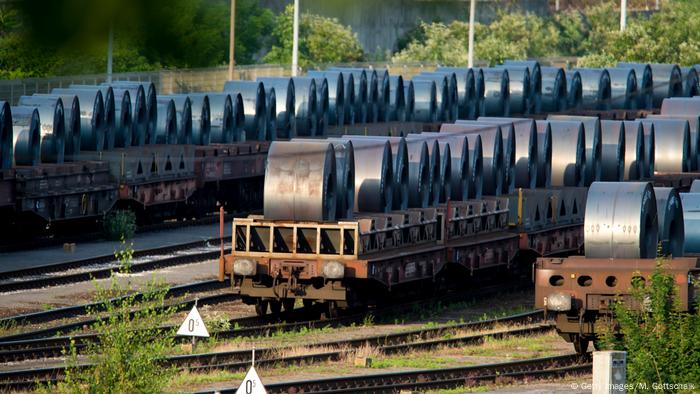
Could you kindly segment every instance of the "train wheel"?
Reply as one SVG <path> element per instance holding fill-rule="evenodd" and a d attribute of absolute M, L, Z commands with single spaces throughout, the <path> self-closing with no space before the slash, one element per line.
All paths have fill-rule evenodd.
<path fill-rule="evenodd" d="M 266 315 L 267 313 L 269 301 L 265 300 L 258 299 L 255 305 L 255 310 L 257 315 L 261 317 Z"/>
<path fill-rule="evenodd" d="M 588 349 L 589 341 L 587 338 L 582 337 L 578 335 L 574 335 L 573 342 L 575 350 L 578 354 L 584 354 L 586 353 Z"/>
<path fill-rule="evenodd" d="M 326 319 L 333 319 L 338 317 L 339 312 L 337 307 L 337 303 L 334 301 L 328 301 L 325 306 L 325 310 L 323 314 Z"/>
<path fill-rule="evenodd" d="M 280 300 L 272 300 L 270 301 L 269 302 L 270 308 L 270 312 L 273 314 L 278 314 L 281 312 L 282 304 Z"/>
<path fill-rule="evenodd" d="M 295 301 L 297 301 L 293 298 L 287 298 L 282 300 L 282 305 L 285 311 L 291 311 L 294 309 Z"/>

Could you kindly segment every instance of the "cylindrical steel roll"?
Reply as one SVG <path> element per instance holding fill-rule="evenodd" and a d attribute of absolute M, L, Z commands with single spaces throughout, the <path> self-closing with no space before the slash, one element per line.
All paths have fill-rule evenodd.
<path fill-rule="evenodd" d="M 654 191 L 656 199 L 658 223 L 658 236 L 661 254 L 663 256 L 682 257 L 684 249 L 684 231 L 683 210 L 679 194 L 676 189 L 668 187 L 654 187 Z"/>
<path fill-rule="evenodd" d="M 236 93 L 230 95 L 232 102 L 233 128 L 233 132 L 232 136 L 234 141 L 245 141 L 246 134 L 245 129 L 245 112 L 243 100 L 241 93 Z M 293 123 L 296 124 L 296 121 Z"/>
<path fill-rule="evenodd" d="M 608 71 L 610 78 L 610 86 L 611 90 L 610 97 L 610 105 L 612 109 L 636 109 L 638 104 L 637 89 L 637 79 L 635 71 L 633 68 L 609 68 Z"/>
<path fill-rule="evenodd" d="M 355 212 L 388 212 L 392 210 L 393 194 L 393 158 L 389 142 L 369 139 L 352 139 L 355 159 Z M 329 138 L 328 141 L 348 141 L 348 138 Z"/>
<path fill-rule="evenodd" d="M 429 160 L 429 174 L 430 182 L 429 180 L 430 194 L 430 206 L 436 206 L 439 204 L 444 182 L 441 177 L 441 173 L 440 169 L 441 161 L 440 149 L 436 140 L 425 140 L 428 148 Z"/>
<path fill-rule="evenodd" d="M 329 124 L 342 127 L 345 123 L 346 110 L 345 105 L 345 80 L 342 72 L 338 71 L 309 71 L 308 75 L 314 78 L 317 88 L 324 78 L 326 79 L 328 88 L 328 97 L 329 101 L 328 116 L 328 120 Z"/>
<path fill-rule="evenodd" d="M 105 123 L 106 119 L 104 98 L 101 90 L 96 89 L 92 90 L 72 90 L 60 88 L 62 89 L 53 89 L 51 94 L 60 95 L 76 95 L 82 104 L 81 111 L 81 150 L 102 150 L 104 143 Z"/>
<path fill-rule="evenodd" d="M 390 120 L 390 99 L 389 95 L 391 94 L 390 81 L 390 77 L 388 69 L 375 69 L 378 77 L 378 100 L 379 122 L 385 122 Z"/>
<path fill-rule="evenodd" d="M 694 171 L 700 168 L 700 116 L 691 114 L 683 115 L 658 115 L 650 114 L 645 117 L 648 119 L 683 119 L 689 121 L 690 135 L 690 153 L 692 170 Z M 697 100 L 700 104 L 700 100 Z"/>
<path fill-rule="evenodd" d="M 435 82 L 432 80 L 411 80 L 414 91 L 414 106 L 413 117 L 416 122 L 431 123 L 435 123 L 438 119 L 437 96 L 437 88 Z"/>
<path fill-rule="evenodd" d="M 191 102 L 188 96 L 174 96 L 164 95 L 158 97 L 158 102 L 166 104 L 169 100 L 173 100 L 175 107 L 177 126 L 177 144 L 193 144 L 193 126 Z"/>
<path fill-rule="evenodd" d="M 452 72 L 440 71 L 442 72 L 425 72 L 420 74 L 421 76 L 434 77 L 438 87 L 442 81 L 441 77 L 445 77 L 447 84 L 447 97 L 445 109 L 445 118 L 448 121 L 453 122 L 458 119 L 459 105 L 459 98 L 456 73 Z"/>
<path fill-rule="evenodd" d="M 546 112 L 559 112 L 565 110 L 568 105 L 567 82 L 567 78 L 565 72 L 562 68 L 554 67 L 541 67 L 541 74 L 542 82 L 541 91 L 541 111 Z"/>
<path fill-rule="evenodd" d="M 601 181 L 621 182 L 624 178 L 625 164 L 625 128 L 622 121 L 610 120 L 600 120 L 601 134 Z"/>
<path fill-rule="evenodd" d="M 368 80 L 366 71 L 363 69 L 356 69 L 337 67 L 331 67 L 327 70 L 343 72 L 346 77 L 347 75 L 350 83 L 349 75 L 352 75 L 354 104 L 354 108 L 353 112 L 354 116 L 354 122 L 361 123 L 367 123 L 368 119 L 368 98 L 367 94 L 368 90 Z"/>
<path fill-rule="evenodd" d="M 589 186 L 592 182 L 601 180 L 601 172 L 602 166 L 601 161 L 602 141 L 600 121 L 598 117 L 586 116 L 552 115 L 548 115 L 548 120 L 579 121 L 583 123 L 585 136 L 585 157 L 586 167 L 584 185 Z"/>
<path fill-rule="evenodd" d="M 409 140 L 416 139 L 420 139 L 426 141 L 430 158 L 430 167 L 433 172 L 431 183 L 431 200 L 433 205 L 447 201 L 452 195 L 451 187 L 452 177 L 452 158 L 449 144 L 441 139 L 440 133 L 422 133 L 418 134 L 408 134 Z"/>
<path fill-rule="evenodd" d="M 266 105 L 266 100 L 264 84 L 258 81 L 250 81 L 232 80 L 226 82 L 224 86 L 224 92 L 232 93 L 240 93 L 243 100 L 245 115 L 244 127 L 245 131 L 245 140 L 253 140 L 264 141 L 267 134 Z"/>
<path fill-rule="evenodd" d="M 648 115 L 648 117 L 673 117 L 687 119 L 689 123 L 691 135 L 691 154 L 694 158 L 693 163 L 693 169 L 700 169 L 700 101 L 696 98 L 671 98 L 663 100 L 661 107 L 661 115 Z"/>
<path fill-rule="evenodd" d="M 272 141 L 278 139 L 277 134 L 277 126 L 276 93 L 274 87 L 269 87 L 271 88 L 266 88 L 266 115 L 267 123 L 265 140 Z"/>
<path fill-rule="evenodd" d="M 590 258 L 655 258 L 658 236 L 658 224 L 656 200 L 653 187 L 648 182 L 594 182 L 589 189 L 586 204 L 584 224 L 584 237 L 585 257 Z"/>
<path fill-rule="evenodd" d="M 227 93 L 190 93 L 189 95 L 193 102 L 203 102 L 205 96 L 207 99 L 209 114 L 209 140 L 205 142 L 205 135 L 202 135 L 202 144 L 205 145 L 209 143 L 227 143 L 232 141 L 234 128 L 233 108 L 232 104 L 231 95 Z M 204 108 L 201 110 L 204 112 Z"/>
<path fill-rule="evenodd" d="M 316 87 L 317 112 L 316 117 L 317 122 L 316 135 L 321 136 L 325 135 L 328 124 L 329 114 L 328 116 L 329 108 L 329 93 L 328 82 L 326 78 L 312 78 Z"/>
<path fill-rule="evenodd" d="M 689 172 L 692 167 L 691 163 L 690 140 L 690 133 L 688 120 L 682 119 L 660 119 L 641 119 L 643 124 L 650 122 L 654 124 L 654 170 L 660 172 Z"/>
<path fill-rule="evenodd" d="M 41 137 L 41 161 L 45 163 L 63 163 L 65 156 L 65 134 L 64 111 L 63 103 L 59 96 L 48 105 L 32 106 L 29 108 L 35 108 L 39 111 L 41 125 L 40 129 Z M 17 109 L 12 112 L 18 112 Z"/>
<path fill-rule="evenodd" d="M 415 95 L 413 82 L 412 80 L 404 81 L 404 97 L 406 105 L 405 113 L 406 111 L 405 120 L 407 122 L 413 122 L 415 118 Z"/>
<path fill-rule="evenodd" d="M 345 81 L 345 85 L 344 90 L 345 94 L 344 103 L 345 101 L 344 109 L 345 107 L 344 116 L 344 123 L 350 125 L 354 125 L 356 120 L 355 117 L 356 102 L 355 93 L 355 80 L 353 74 L 349 73 L 343 73 L 343 77 Z"/>
<path fill-rule="evenodd" d="M 690 188 L 689 193 L 700 193 L 700 179 L 694 179 L 692 183 Z"/>
<path fill-rule="evenodd" d="M 635 70 L 635 74 L 637 81 L 637 108 L 642 109 L 650 109 L 654 106 L 653 101 L 653 96 L 654 84 L 652 70 L 649 64 L 619 62 L 616 67 L 625 68 L 631 68 Z"/>
<path fill-rule="evenodd" d="M 388 120 L 393 121 L 406 122 L 406 108 L 405 89 L 402 75 L 389 77 L 389 86 L 390 90 L 389 97 L 389 111 Z"/>
<path fill-rule="evenodd" d="M 211 111 L 209 98 L 207 94 L 189 94 L 187 95 L 171 95 L 167 96 L 174 99 L 176 106 L 184 105 L 184 101 L 187 97 L 190 101 L 192 124 L 192 143 L 196 145 L 208 145 L 211 138 Z M 227 121 L 231 121 L 229 112 Z M 218 124 L 224 124 L 220 119 Z M 229 110 L 230 112 L 230 100 L 229 102 Z M 224 116 L 222 111 L 221 116 Z M 222 102 L 221 104 L 226 105 Z"/>
<path fill-rule="evenodd" d="M 527 114 L 531 113 L 531 96 L 533 92 L 531 85 L 531 80 L 529 68 L 522 66 L 498 66 L 508 71 L 509 79 L 509 100 L 510 110 L 512 114 Z"/>
<path fill-rule="evenodd" d="M 438 73 L 454 73 L 456 79 L 458 111 L 457 118 L 463 120 L 476 118 L 476 106 L 475 79 L 473 69 L 457 67 L 438 67 L 436 71 Z"/>
<path fill-rule="evenodd" d="M 623 121 L 625 137 L 625 144 L 623 177 L 623 181 L 638 180 L 643 176 L 644 171 L 645 155 L 644 134 L 643 127 L 640 121 L 635 120 L 633 121 Z"/>
<path fill-rule="evenodd" d="M 640 122 L 643 128 L 644 140 L 644 161 L 642 167 L 642 172 L 641 176 L 644 178 L 649 178 L 654 174 L 655 170 L 655 128 L 653 122 Z"/>
<path fill-rule="evenodd" d="M 551 187 L 552 152 L 551 141 L 551 126 L 549 122 L 545 120 L 536 120 L 538 147 L 537 145 L 538 153 L 537 187 L 547 188 Z"/>
<path fill-rule="evenodd" d="M 296 125 L 295 85 L 291 78 L 283 77 L 258 77 L 256 81 L 263 82 L 265 89 L 270 89 L 274 88 L 276 101 L 275 106 L 277 111 L 276 115 L 277 137 L 290 139 L 297 136 Z"/>
<path fill-rule="evenodd" d="M 73 161 L 77 160 L 81 149 L 81 121 L 80 114 L 81 112 L 79 98 L 74 94 L 40 95 L 35 95 L 31 96 L 22 96 L 19 101 L 19 105 L 24 106 L 38 107 L 43 105 L 54 106 L 57 99 L 60 98 L 64 104 L 64 129 L 66 134 L 65 145 L 65 160 L 69 161 Z"/>
<path fill-rule="evenodd" d="M 681 203 L 682 201 L 684 229 L 684 254 L 693 254 L 700 253 L 700 193 L 680 193 Z"/>
<path fill-rule="evenodd" d="M 482 197 L 484 181 L 483 176 L 483 149 L 480 134 L 467 134 L 465 135 L 468 141 L 470 162 L 469 185 L 469 199 L 481 199 Z"/>
<path fill-rule="evenodd" d="M 503 164 L 504 153 L 502 133 L 500 126 L 496 125 L 473 125 L 460 123 L 462 124 L 442 124 L 440 132 L 452 133 L 471 134 L 476 133 L 480 135 L 481 139 L 483 162 L 483 193 L 487 195 L 501 195 L 504 181 L 504 162 Z M 469 139 L 470 146 L 476 142 Z"/>
<path fill-rule="evenodd" d="M 176 108 L 173 99 L 161 100 L 159 98 L 157 106 L 157 123 L 155 141 L 156 144 L 178 144 L 178 122 Z"/>
<path fill-rule="evenodd" d="M 336 176 L 337 180 L 336 195 L 336 217 L 339 219 L 353 219 L 355 187 L 354 183 L 355 179 L 355 162 L 353 145 L 351 141 L 344 142 L 336 141 L 332 141 L 336 160 Z"/>
<path fill-rule="evenodd" d="M 360 119 L 355 119 L 362 124 L 367 122 L 376 123 L 379 118 L 379 95 L 378 76 L 376 70 L 365 68 L 354 68 L 330 67 L 329 70 L 348 72 L 353 74 L 356 84 L 356 89 L 359 88 L 360 92 L 356 90 L 355 95 L 356 100 L 360 98 L 362 106 L 356 110 L 356 114 L 359 109 Z"/>
<path fill-rule="evenodd" d="M 513 186 L 520 188 L 537 188 L 538 169 L 539 165 L 537 129 L 536 123 L 533 119 L 513 118 L 499 118 L 479 117 L 477 121 L 494 123 L 499 125 L 512 124 L 514 132 L 514 142 L 509 145 L 514 147 L 513 167 L 514 181 Z"/>
<path fill-rule="evenodd" d="M 579 72 L 575 70 L 569 70 L 565 75 L 567 83 L 567 108 L 571 109 L 580 110 L 583 108 L 583 98 L 582 96 L 583 92 L 581 76 Z"/>
<path fill-rule="evenodd" d="M 505 60 L 503 66 L 507 68 L 512 67 L 527 67 L 529 72 L 531 92 L 529 96 L 530 106 L 531 104 L 530 111 L 533 113 L 539 113 L 542 111 L 543 79 L 543 67 L 536 61 L 529 61 Z M 562 75 L 562 80 L 564 80 L 564 75 Z"/>
<path fill-rule="evenodd" d="M 413 77 L 413 81 L 434 81 L 436 88 L 437 121 L 454 122 L 450 118 L 450 113 L 449 109 L 450 105 L 450 92 L 447 77 L 445 74 L 433 74 L 429 75 L 425 74 L 420 74 Z"/>
<path fill-rule="evenodd" d="M 445 144 L 449 145 L 451 162 L 450 165 L 450 176 L 448 180 L 450 183 L 450 196 L 452 200 L 461 201 L 469 199 L 470 183 L 472 183 L 470 177 L 471 166 L 469 152 L 469 143 L 466 135 L 455 133 L 444 133 L 424 132 L 419 135 L 437 139 L 442 150 L 445 151 Z"/>
<path fill-rule="evenodd" d="M 133 116 L 132 123 L 132 127 L 140 128 L 133 134 L 146 135 L 154 135 L 154 131 L 157 123 L 157 102 L 156 104 L 157 97 L 155 85 L 151 82 L 127 81 L 116 81 L 111 84 L 116 88 L 127 89 L 130 91 L 132 104 L 131 112 Z M 135 144 L 132 140 L 132 145 L 142 146 L 144 143 Z M 139 112 L 142 105 L 143 115 Z"/>
<path fill-rule="evenodd" d="M 482 68 L 484 85 L 484 97 L 482 109 L 479 113 L 480 116 L 510 116 L 510 99 L 509 74 L 506 69 L 490 68 Z"/>
<path fill-rule="evenodd" d="M 700 83 L 697 71 L 694 67 L 683 67 L 681 69 L 683 85 L 683 96 L 687 97 L 691 97 L 700 95 Z"/>
<path fill-rule="evenodd" d="M 140 146 L 147 143 L 153 144 L 153 123 L 150 119 L 157 119 L 157 111 L 154 112 L 149 110 L 150 100 L 147 96 L 142 85 L 135 85 L 132 87 L 116 86 L 111 88 L 114 94 L 115 112 L 115 126 L 112 133 L 108 132 L 105 135 L 105 149 L 111 149 L 120 138 L 118 135 L 126 136 L 129 132 L 129 128 L 126 125 L 126 111 L 129 111 L 131 116 L 131 145 L 135 145 Z"/>
<path fill-rule="evenodd" d="M 368 122 L 377 123 L 379 120 L 379 85 L 378 76 L 376 70 L 372 69 L 367 69 L 368 84 L 367 87 L 367 98 L 368 118 Z"/>
<path fill-rule="evenodd" d="M 101 151 L 104 149 L 113 149 L 117 133 L 124 135 L 124 129 L 122 125 L 131 125 L 133 130 L 135 116 L 130 120 L 120 121 L 132 115 L 132 102 L 130 93 L 124 89 L 118 89 L 119 96 L 117 96 L 114 89 L 110 86 L 76 85 L 72 85 L 68 88 L 54 89 L 54 92 L 62 94 L 78 94 L 88 92 L 93 94 L 100 90 L 104 101 L 104 109 L 103 132 L 91 138 L 81 141 L 81 148 L 88 150 L 92 150 Z M 141 107 L 138 108 L 142 117 L 140 125 L 146 130 L 145 114 L 145 110 Z M 129 108 L 122 113 L 121 109 L 122 105 Z"/>
<path fill-rule="evenodd" d="M 501 192 L 504 194 L 509 194 L 513 192 L 515 185 L 516 142 L 515 137 L 515 131 L 513 122 L 493 122 L 476 120 L 478 121 L 459 121 L 458 124 L 470 124 L 474 126 L 490 126 L 498 125 L 501 129 L 502 135 L 503 157 L 502 161 L 503 169 L 503 183 Z"/>
<path fill-rule="evenodd" d="M 581 79 L 582 89 L 582 105 L 583 109 L 594 110 L 610 110 L 611 88 L 610 77 L 607 69 L 581 68 L 572 70 L 579 73 Z"/>
<path fill-rule="evenodd" d="M 582 122 L 578 121 L 548 120 L 551 128 L 551 143 L 550 141 L 552 155 L 551 162 L 551 186 L 584 186 L 586 163 L 585 146 L 585 130 Z"/>
<path fill-rule="evenodd" d="M 314 78 L 304 77 L 294 77 L 293 80 L 295 88 L 295 111 L 297 136 L 316 136 L 319 132 L 318 128 L 319 124 L 318 117 L 318 98 L 316 92 L 317 90 Z"/>
<path fill-rule="evenodd" d="M 487 116 L 483 112 L 484 103 L 485 97 L 485 85 L 483 69 L 481 68 L 472 68 L 474 76 L 475 88 L 475 101 L 474 99 L 475 106 L 474 113 L 476 118 L 480 116 Z"/>
<path fill-rule="evenodd" d="M 10 147 L 10 166 L 14 165 L 21 166 L 37 166 L 40 162 L 41 156 L 40 151 L 41 141 L 40 128 L 41 126 L 39 113 L 37 109 L 32 107 L 11 107 L 11 111 L 12 131 Z M 3 168 L 10 168 L 5 166 L 6 153 L 3 151 Z M 5 114 L 3 118 L 3 124 L 8 120 L 7 112 L 3 111 Z"/>
<path fill-rule="evenodd" d="M 406 141 L 407 145 L 407 150 L 409 183 L 409 194 L 408 203 L 410 208 L 424 208 L 428 206 L 430 201 L 430 172 L 429 163 L 430 161 L 427 144 L 424 140 L 410 139 Z"/>
<path fill-rule="evenodd" d="M 275 141 L 270 146 L 266 165 L 264 191 L 264 215 L 267 220 L 295 220 L 332 221 L 336 219 L 336 188 L 337 184 L 336 169 L 336 160 L 333 145 L 327 142 L 317 141 L 301 141 L 287 142 Z"/>
<path fill-rule="evenodd" d="M 12 167 L 13 163 L 13 133 L 14 135 L 13 126 L 12 112 L 8 102 L 4 101 L 0 101 L 0 169 L 8 169 Z"/>
<path fill-rule="evenodd" d="M 683 95 L 683 89 L 682 74 L 679 66 L 674 64 L 649 64 L 652 70 L 654 86 L 653 95 L 653 104 L 655 108 L 660 107 L 661 104 L 664 98 L 671 97 L 679 97 Z"/>

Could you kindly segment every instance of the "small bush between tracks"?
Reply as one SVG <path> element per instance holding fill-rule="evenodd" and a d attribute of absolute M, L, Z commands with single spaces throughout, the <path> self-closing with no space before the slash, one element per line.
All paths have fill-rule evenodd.
<path fill-rule="evenodd" d="M 136 228 L 136 217 L 135 213 L 129 210 L 117 210 L 111 212 L 104 217 L 104 229 L 106 237 L 112 240 L 129 239 L 133 238 Z"/>

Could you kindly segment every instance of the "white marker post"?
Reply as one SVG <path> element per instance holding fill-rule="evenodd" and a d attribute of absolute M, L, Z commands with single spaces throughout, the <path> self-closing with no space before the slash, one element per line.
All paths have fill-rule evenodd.
<path fill-rule="evenodd" d="M 189 313 L 179 329 L 176 335 L 181 336 L 192 336 L 192 350 L 194 350 L 196 343 L 196 337 L 209 337 L 209 334 L 203 321 L 197 309 L 197 300 L 195 300 L 195 303 L 192 309 Z"/>
<path fill-rule="evenodd" d="M 267 394 L 267 393 L 254 367 L 255 361 L 255 350 L 253 347 L 252 352 L 252 365 L 247 373 L 238 389 L 237 388 L 236 394 Z"/>

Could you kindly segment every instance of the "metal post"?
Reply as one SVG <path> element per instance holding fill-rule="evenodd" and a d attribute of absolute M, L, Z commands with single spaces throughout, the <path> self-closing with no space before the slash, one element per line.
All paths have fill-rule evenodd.
<path fill-rule="evenodd" d="M 658 11 L 660 7 L 660 0 L 656 0 L 655 9 Z"/>
<path fill-rule="evenodd" d="M 555 0 L 555 11 L 557 11 L 557 13 L 560 9 L 560 0 Z"/>
<path fill-rule="evenodd" d="M 107 83 L 112 84 L 112 75 L 113 53 L 113 22 L 110 22 L 109 34 L 108 39 L 108 45 L 107 68 Z"/>
<path fill-rule="evenodd" d="M 474 53 L 474 29 L 476 5 L 476 0 L 471 0 L 470 5 L 469 23 L 468 42 L 468 67 L 471 68 L 473 67 Z"/>
<path fill-rule="evenodd" d="M 297 76 L 298 62 L 298 45 L 299 23 L 299 0 L 294 0 L 293 28 L 292 59 L 292 68 L 291 72 L 293 77 Z"/>
<path fill-rule="evenodd" d="M 231 0 L 230 11 L 230 29 L 229 52 L 228 79 L 229 80 L 233 80 L 234 58 L 235 46 L 234 48 L 235 38 L 235 16 L 236 0 Z"/>
<path fill-rule="evenodd" d="M 224 208 L 222 204 L 219 211 L 220 227 L 220 251 L 219 272 L 219 276 L 218 278 L 220 282 L 223 282 L 225 278 L 225 266 L 224 243 Z"/>
<path fill-rule="evenodd" d="M 624 32 L 626 28 L 626 24 L 627 4 L 627 0 L 621 0 L 620 21 L 620 32 Z"/>

